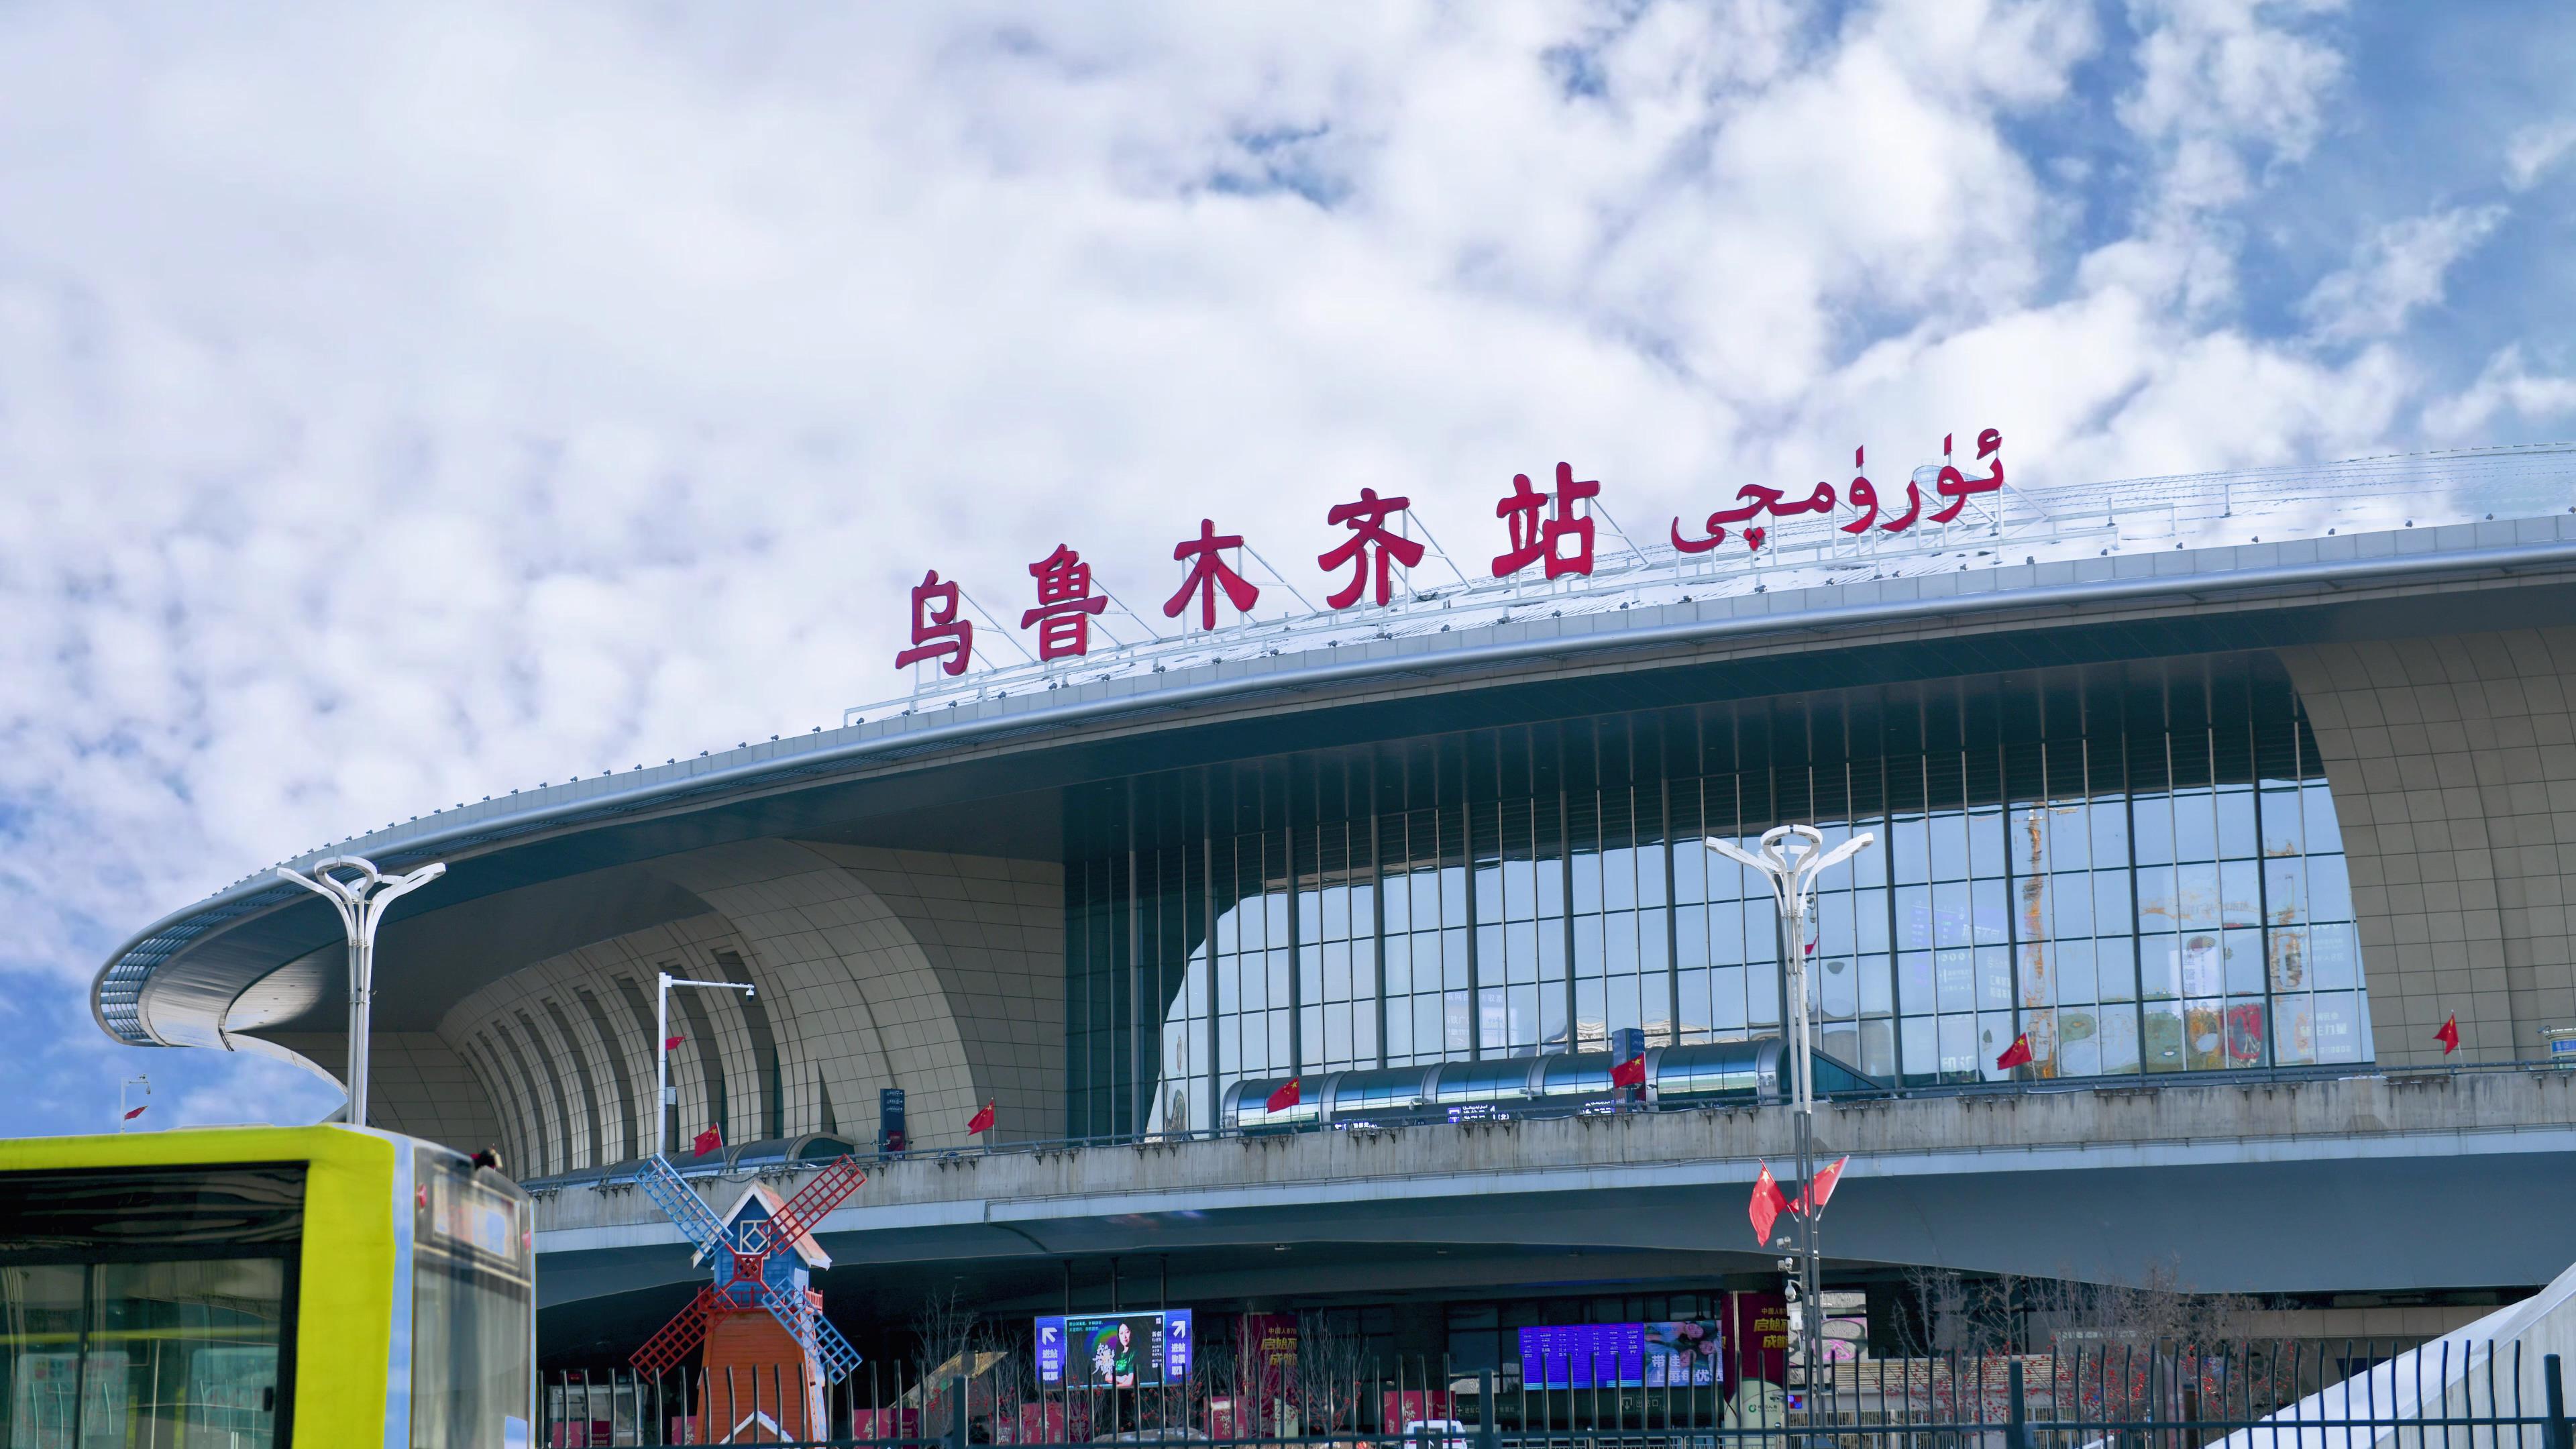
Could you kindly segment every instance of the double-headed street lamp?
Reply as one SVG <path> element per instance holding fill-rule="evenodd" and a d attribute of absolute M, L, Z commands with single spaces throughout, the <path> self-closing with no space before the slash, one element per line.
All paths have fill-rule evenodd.
<path fill-rule="evenodd" d="M 1801 1204 L 1799 1214 L 1801 1304 L 1800 1335 L 1809 1395 L 1815 1394 L 1822 1355 L 1819 1285 L 1820 1265 L 1819 1204 L 1815 1201 L 1812 1066 L 1812 1019 L 1807 967 L 1807 922 L 1814 904 L 1816 878 L 1824 869 L 1848 860 L 1873 843 L 1875 837 L 1866 831 L 1828 850 L 1821 831 L 1808 825 L 1781 825 L 1768 830 L 1760 839 L 1758 855 L 1712 836 L 1704 842 L 1711 849 L 1763 875 L 1771 885 L 1782 926 L 1794 1037 L 1793 1106 Z"/>
<path fill-rule="evenodd" d="M 345 928 L 350 996 L 349 1039 L 347 1054 L 348 1102 L 347 1119 L 351 1126 L 366 1126 L 369 1063 L 368 1038 L 374 944 L 385 909 L 394 900 L 443 875 L 445 863 L 432 863 L 398 877 L 384 875 L 371 861 L 355 856 L 332 856 L 319 861 L 305 871 L 279 866 L 277 877 L 317 893 L 333 904 Z"/>
<path fill-rule="evenodd" d="M 671 1109 L 676 1103 L 676 1090 L 668 1080 L 667 1059 L 673 1040 L 668 1029 L 668 998 L 674 986 L 740 991 L 747 998 L 757 993 L 750 983 L 680 979 L 663 972 L 658 974 L 656 1018 L 657 1108 L 655 1115 L 655 1158 L 664 1154 L 666 1123 Z"/>

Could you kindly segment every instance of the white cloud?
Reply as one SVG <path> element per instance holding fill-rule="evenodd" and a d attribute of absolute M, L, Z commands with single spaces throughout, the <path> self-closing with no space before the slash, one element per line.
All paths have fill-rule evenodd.
<path fill-rule="evenodd" d="M 2347 68 L 2341 53 L 2310 30 L 2315 15 L 2342 8 L 2335 0 L 2131 0 L 2131 21 L 2142 34 L 2138 52 L 2139 82 L 2120 104 L 2122 121 L 2165 151 L 2164 203 L 2189 210 L 2234 204 L 2252 193 L 2262 167 L 2301 160 L 2326 129 L 2328 104 L 2343 82 Z"/>
<path fill-rule="evenodd" d="M 310 1073 L 281 1061 L 236 1054 L 228 1059 L 234 1068 L 221 1080 L 179 1090 L 165 1103 L 158 1102 L 151 1116 L 165 1119 L 158 1124 L 162 1128 L 253 1124 L 306 1125 L 323 1120 L 344 1105 L 343 1092 L 320 1082 Z"/>
<path fill-rule="evenodd" d="M 2527 191 L 2576 147 L 2576 116 L 2520 127 L 2508 140 L 2505 160 L 2504 183 L 2511 191 Z"/>
<path fill-rule="evenodd" d="M 2383 225 L 2356 246 L 2351 266 L 2324 277 L 2301 304 L 2300 312 L 2320 339 L 2335 342 L 2392 335 L 2402 330 L 2413 310 L 2442 300 L 2448 270 L 2492 233 L 2508 213 L 2504 206 L 2491 205 L 2450 209 Z"/>
<path fill-rule="evenodd" d="M 2475 382 L 2458 394 L 2428 404 L 2424 417 L 2426 429 L 2437 436 L 2455 439 L 2474 437 L 2507 413 L 2527 422 L 2549 422 L 2576 416 L 2576 377 L 2530 373 L 2519 344 L 2499 350 L 2488 362 Z"/>

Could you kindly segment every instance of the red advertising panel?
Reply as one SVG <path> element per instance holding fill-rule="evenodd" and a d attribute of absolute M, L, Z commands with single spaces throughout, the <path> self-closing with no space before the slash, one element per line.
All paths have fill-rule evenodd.
<path fill-rule="evenodd" d="M 1434 1390 L 1384 1391 L 1382 1398 L 1382 1431 L 1392 1436 L 1421 1423 L 1454 1419 L 1453 1405 L 1450 1393 Z"/>
<path fill-rule="evenodd" d="M 1732 1295 L 1734 1339 L 1743 1382 L 1762 1380 L 1776 1384 L 1786 1383 L 1790 1343 L 1785 1298 L 1777 1292 L 1738 1292 Z"/>
<path fill-rule="evenodd" d="M 1076 1441 L 1076 1436 L 1068 1435 L 1068 1406 L 1064 1400 L 1022 1403 L 1016 1413 L 1016 1424 L 1005 1422 L 996 1425 L 996 1438 L 999 1442 L 1025 1444 L 1061 1444 Z M 1077 1422 L 1083 1417 L 1076 1413 Z"/>
<path fill-rule="evenodd" d="M 853 1437 L 865 1439 L 903 1439 L 919 1437 L 919 1409 L 890 1408 L 886 1409 L 853 1409 L 852 1430 Z"/>
<path fill-rule="evenodd" d="M 1299 1324 L 1294 1314 L 1245 1314 L 1241 1322 L 1240 1359 L 1247 1380 L 1246 1387 L 1257 1399 L 1281 1395 L 1292 1382 L 1299 1349 Z"/>

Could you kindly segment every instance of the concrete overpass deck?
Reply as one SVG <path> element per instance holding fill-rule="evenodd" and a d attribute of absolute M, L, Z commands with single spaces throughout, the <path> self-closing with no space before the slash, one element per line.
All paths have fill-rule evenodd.
<path fill-rule="evenodd" d="M 2538 1285 L 2576 1258 L 2576 1072 L 2509 1069 L 2396 1072 L 2244 1082 L 2130 1080 L 1821 1105 L 1817 1132 L 1827 1157 L 1853 1154 L 1827 1223 L 1833 1261 L 2132 1281 L 2162 1265 L 2198 1290 L 2253 1292 Z M 1749 1185 L 1764 1160 L 1780 1172 L 1795 1154 L 1787 1108 L 1750 1106 L 1492 1123 L 925 1155 L 872 1165 L 868 1186 L 824 1222 L 820 1236 L 844 1280 L 933 1264 L 1005 1276 L 1034 1294 L 1067 1262 L 1120 1254 L 1183 1263 L 1192 1280 L 1173 1292 L 1251 1296 L 1397 1283 L 1433 1256 L 1495 1260 L 1592 1253 L 1707 1272 L 1767 1271 L 1743 1213 Z M 539 1210 L 542 1297 L 551 1306 L 695 1278 L 676 1233 L 631 1187 L 580 1187 L 544 1194 Z M 726 1207 L 740 1184 L 701 1178 L 700 1191 Z"/>

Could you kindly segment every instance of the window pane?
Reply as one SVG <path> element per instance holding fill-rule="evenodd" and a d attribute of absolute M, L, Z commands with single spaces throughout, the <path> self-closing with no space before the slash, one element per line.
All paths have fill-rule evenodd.
<path fill-rule="evenodd" d="M 2229 1001 L 2226 1012 L 2227 1065 L 2235 1070 L 2265 1065 L 2268 1060 L 2268 1020 L 2265 1004 L 2259 999 L 2238 998 Z"/>
<path fill-rule="evenodd" d="M 2296 857 L 2267 859 L 2263 864 L 2264 919 L 2274 924 L 2286 924 L 2304 921 L 2308 918 L 2305 899 L 2305 863 Z"/>
<path fill-rule="evenodd" d="M 2078 873 L 2051 877 L 2050 896 L 2049 934 L 2054 938 L 2063 939 L 2092 936 L 2096 929 L 2092 918 L 2093 890 L 2091 875 Z"/>
<path fill-rule="evenodd" d="M 2125 934 L 2135 929 L 2131 917 L 2131 877 L 2127 871 L 2099 871 L 2091 876 L 2093 925 L 2097 934 Z"/>
<path fill-rule="evenodd" d="M 2007 848 L 2004 813 L 2000 810 L 1990 808 L 1972 812 L 1968 822 L 1968 834 L 1973 877 L 1994 879 L 2007 873 Z"/>
<path fill-rule="evenodd" d="M 1947 813 L 1932 818 L 1928 823 L 1929 840 L 1928 859 L 1930 878 L 1936 881 L 1965 879 L 1969 872 L 1968 822 L 1962 814 Z"/>
<path fill-rule="evenodd" d="M 1601 853 L 1600 859 L 1604 908 L 1610 910 L 1632 909 L 1637 903 L 1637 872 L 1634 853 L 1626 848 L 1611 848 Z"/>
<path fill-rule="evenodd" d="M 2063 1003 L 2088 1003 L 2098 1000 L 2095 983 L 2094 951 L 2092 941 L 2062 941 L 2053 947 L 2056 968 L 2058 1000 Z"/>
<path fill-rule="evenodd" d="M 2173 799 L 2175 842 L 2175 858 L 2178 863 L 2209 861 L 2217 859 L 2216 810 L 2210 792 L 2178 792 Z"/>
<path fill-rule="evenodd" d="M 2094 800 L 2088 810 L 2091 832 L 2090 847 L 2094 868 L 2101 869 L 2125 865 L 2129 862 L 2128 803 L 2123 799 Z"/>
<path fill-rule="evenodd" d="M 2316 1058 L 2320 1063 L 2346 1064 L 2372 1060 L 2374 1056 L 2369 1040 L 2364 998 L 2356 992 L 2318 992 L 2313 1003 Z"/>
<path fill-rule="evenodd" d="M 2304 850 L 2300 791 L 2292 790 L 2267 790 L 2260 793 L 2259 807 L 2263 854 L 2268 857 L 2299 855 Z"/>
<path fill-rule="evenodd" d="M 2184 1065 L 2182 1008 L 2178 1002 L 2147 1002 L 2142 1006 L 2141 1053 L 2143 1070 L 2150 1073 L 2180 1071 Z"/>
<path fill-rule="evenodd" d="M 2344 924 L 2312 926 L 2308 932 L 2310 961 L 2316 987 L 2321 990 L 2354 988 L 2362 985 L 2360 956 L 2354 926 Z"/>
<path fill-rule="evenodd" d="M 2219 867 L 2214 863 L 2182 865 L 2176 868 L 2178 905 L 2181 925 L 2184 930 L 2209 929 L 2220 925 Z"/>
<path fill-rule="evenodd" d="M 2136 1073 L 2139 1068 L 2139 1028 L 2136 1008 L 2128 1005 L 2106 1006 L 2097 1014 L 2096 1025 L 2101 1041 L 2101 1071 L 2105 1074 Z"/>
<path fill-rule="evenodd" d="M 1887 1015 L 1894 1011 L 1891 977 L 1891 962 L 1887 956 L 1881 954 L 1861 958 L 1856 964 L 1860 979 L 1860 1008 L 1865 1015 Z"/>
<path fill-rule="evenodd" d="M 2220 868 L 2221 876 L 2220 925 L 2235 927 L 2259 925 L 2262 918 L 2260 894 L 2261 863 L 2251 860 L 2226 861 Z"/>
<path fill-rule="evenodd" d="M 2312 1000 L 2306 992 L 2276 996 L 2274 1006 L 2275 1039 L 2273 1043 L 2274 1059 L 2280 1066 L 2312 1065 L 2316 1059 Z"/>
<path fill-rule="evenodd" d="M 1897 985 L 1901 1010 L 1909 1014 L 1928 1013 L 1937 1009 L 1938 1003 L 1934 988 L 1933 957 L 1930 952 L 1906 952 L 1897 957 Z"/>
<path fill-rule="evenodd" d="M 2094 946 L 2095 977 L 2099 1000 L 2105 1002 L 2135 1000 L 2137 993 L 2136 959 L 2138 946 L 2134 937 L 2098 938 Z"/>
<path fill-rule="evenodd" d="M 2222 790 L 2217 796 L 2218 850 L 2221 859 L 2248 859 L 2260 854 L 2260 840 L 2256 827 L 2253 791 L 2241 789 Z"/>
<path fill-rule="evenodd" d="M 1900 1044 L 1904 1071 L 1909 1076 L 1930 1076 L 1940 1071 L 1936 1019 L 1929 1017 L 1907 1017 L 1901 1021 Z"/>
<path fill-rule="evenodd" d="M 2169 797 L 2149 795 L 2136 798 L 2131 805 L 2137 863 L 2142 866 L 2171 864 L 2174 860 L 2173 806 Z"/>
<path fill-rule="evenodd" d="M 1635 848 L 1636 895 L 1637 903 L 1640 907 L 1660 906 L 1666 903 L 1665 854 L 1662 845 L 1650 844 Z"/>

